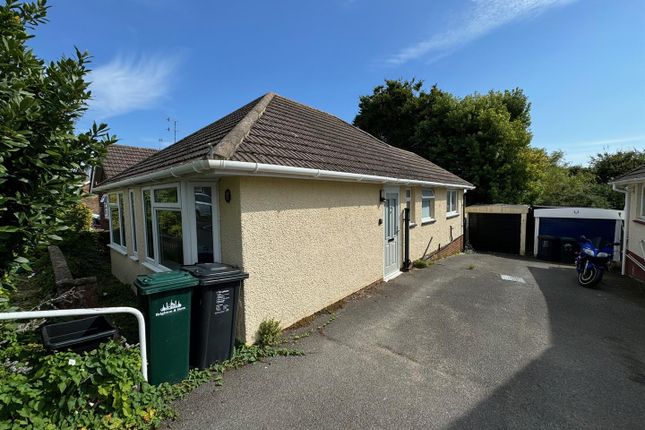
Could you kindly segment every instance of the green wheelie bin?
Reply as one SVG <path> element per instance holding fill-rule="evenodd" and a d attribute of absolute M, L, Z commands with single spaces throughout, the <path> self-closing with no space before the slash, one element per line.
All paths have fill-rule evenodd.
<path fill-rule="evenodd" d="M 189 273 L 182 271 L 170 271 L 138 276 L 135 283 L 139 300 L 139 306 L 146 319 L 147 347 L 148 356 L 149 382 L 156 385 L 165 382 L 176 383 L 188 375 L 192 288 L 200 282 Z"/>

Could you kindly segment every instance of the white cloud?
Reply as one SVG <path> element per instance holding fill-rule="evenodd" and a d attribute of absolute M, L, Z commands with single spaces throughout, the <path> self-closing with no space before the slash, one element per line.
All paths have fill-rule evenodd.
<path fill-rule="evenodd" d="M 630 136 L 583 141 L 556 143 L 545 145 L 534 143 L 534 145 L 540 147 L 545 146 L 548 150 L 559 149 L 564 150 L 565 154 L 565 159 L 570 163 L 587 165 L 589 162 L 590 157 L 604 151 L 613 152 L 620 150 L 628 151 L 635 148 L 637 149 L 645 147 L 645 135 Z"/>
<path fill-rule="evenodd" d="M 100 119 L 122 115 L 134 111 L 148 109 L 157 105 L 169 93 L 173 75 L 179 63 L 178 55 L 162 56 L 153 56 L 129 57 L 118 56 L 108 63 L 98 67 L 89 74 L 90 88 L 92 92 L 92 99 L 89 104 L 89 114 Z"/>
<path fill-rule="evenodd" d="M 449 30 L 432 35 L 427 39 L 405 48 L 395 55 L 386 60 L 388 64 L 396 66 L 434 53 L 436 59 L 472 41 L 489 33 L 497 28 L 513 21 L 537 15 L 552 7 L 571 3 L 577 0 L 472 0 L 472 7 L 463 15 L 449 26 Z"/>

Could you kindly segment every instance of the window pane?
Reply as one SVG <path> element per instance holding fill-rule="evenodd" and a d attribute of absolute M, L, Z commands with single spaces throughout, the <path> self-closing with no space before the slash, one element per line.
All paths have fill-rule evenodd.
<path fill-rule="evenodd" d="M 126 246 L 125 227 L 125 216 L 124 205 L 123 194 L 119 192 L 118 197 L 118 206 L 120 215 L 121 237 L 121 245 L 125 247 Z"/>
<path fill-rule="evenodd" d="M 110 222 L 111 232 L 111 239 L 112 243 L 116 244 L 121 245 L 121 234 L 119 212 L 117 206 L 110 206 L 110 218 L 111 224 Z"/>
<path fill-rule="evenodd" d="M 158 227 L 158 239 L 160 255 L 159 259 L 159 263 L 164 266 L 171 269 L 178 269 L 183 263 L 182 223 L 181 212 L 174 210 L 157 209 L 156 212 Z"/>
<path fill-rule="evenodd" d="M 423 190 L 422 193 L 422 197 L 425 198 L 433 198 L 434 196 L 434 192 L 431 190 Z"/>
<path fill-rule="evenodd" d="M 431 218 L 430 203 L 430 201 L 428 200 L 423 200 L 422 205 L 422 218 L 424 219 Z"/>
<path fill-rule="evenodd" d="M 133 252 L 136 254 L 138 251 L 137 243 L 136 224 L 134 198 L 134 193 L 130 191 L 129 196 L 129 202 L 131 217 L 131 224 L 132 226 L 131 230 L 132 234 L 132 238 Z"/>
<path fill-rule="evenodd" d="M 151 201 L 151 194 L 149 190 L 143 192 L 144 205 L 144 209 L 145 231 L 146 242 L 147 258 L 155 259 L 153 236 L 152 212 Z"/>
<path fill-rule="evenodd" d="M 198 262 L 201 263 L 214 262 L 213 230 L 212 213 L 212 192 L 211 187 L 194 187 L 195 207 L 196 233 L 197 240 Z"/>
<path fill-rule="evenodd" d="M 154 199 L 156 203 L 177 203 L 178 201 L 177 189 L 178 188 L 174 187 L 159 189 L 154 190 Z"/>
<path fill-rule="evenodd" d="M 111 193 L 109 194 L 108 195 L 108 202 L 112 204 L 117 204 L 117 195 L 115 193 Z"/>

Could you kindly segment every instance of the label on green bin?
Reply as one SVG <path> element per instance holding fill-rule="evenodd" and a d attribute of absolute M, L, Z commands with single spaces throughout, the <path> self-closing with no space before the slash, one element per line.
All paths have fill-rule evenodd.
<path fill-rule="evenodd" d="M 155 313 L 155 317 L 159 317 L 178 312 L 185 311 L 188 309 L 178 300 L 170 300 L 170 302 L 166 302 L 159 308 L 158 312 Z"/>

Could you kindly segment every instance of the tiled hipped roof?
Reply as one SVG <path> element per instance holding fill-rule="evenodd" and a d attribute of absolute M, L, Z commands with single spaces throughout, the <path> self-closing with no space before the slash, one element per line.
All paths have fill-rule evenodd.
<path fill-rule="evenodd" d="M 103 168 L 104 180 L 112 178 L 125 170 L 158 152 L 159 151 L 155 149 L 115 144 L 108 146 L 106 156 L 103 160 L 101 166 Z"/>
<path fill-rule="evenodd" d="M 391 146 L 334 116 L 277 95 L 269 93 L 154 155 L 113 178 L 109 182 L 114 182 L 194 160 L 211 158 L 352 173 L 471 186 L 468 182 L 415 154 Z"/>

